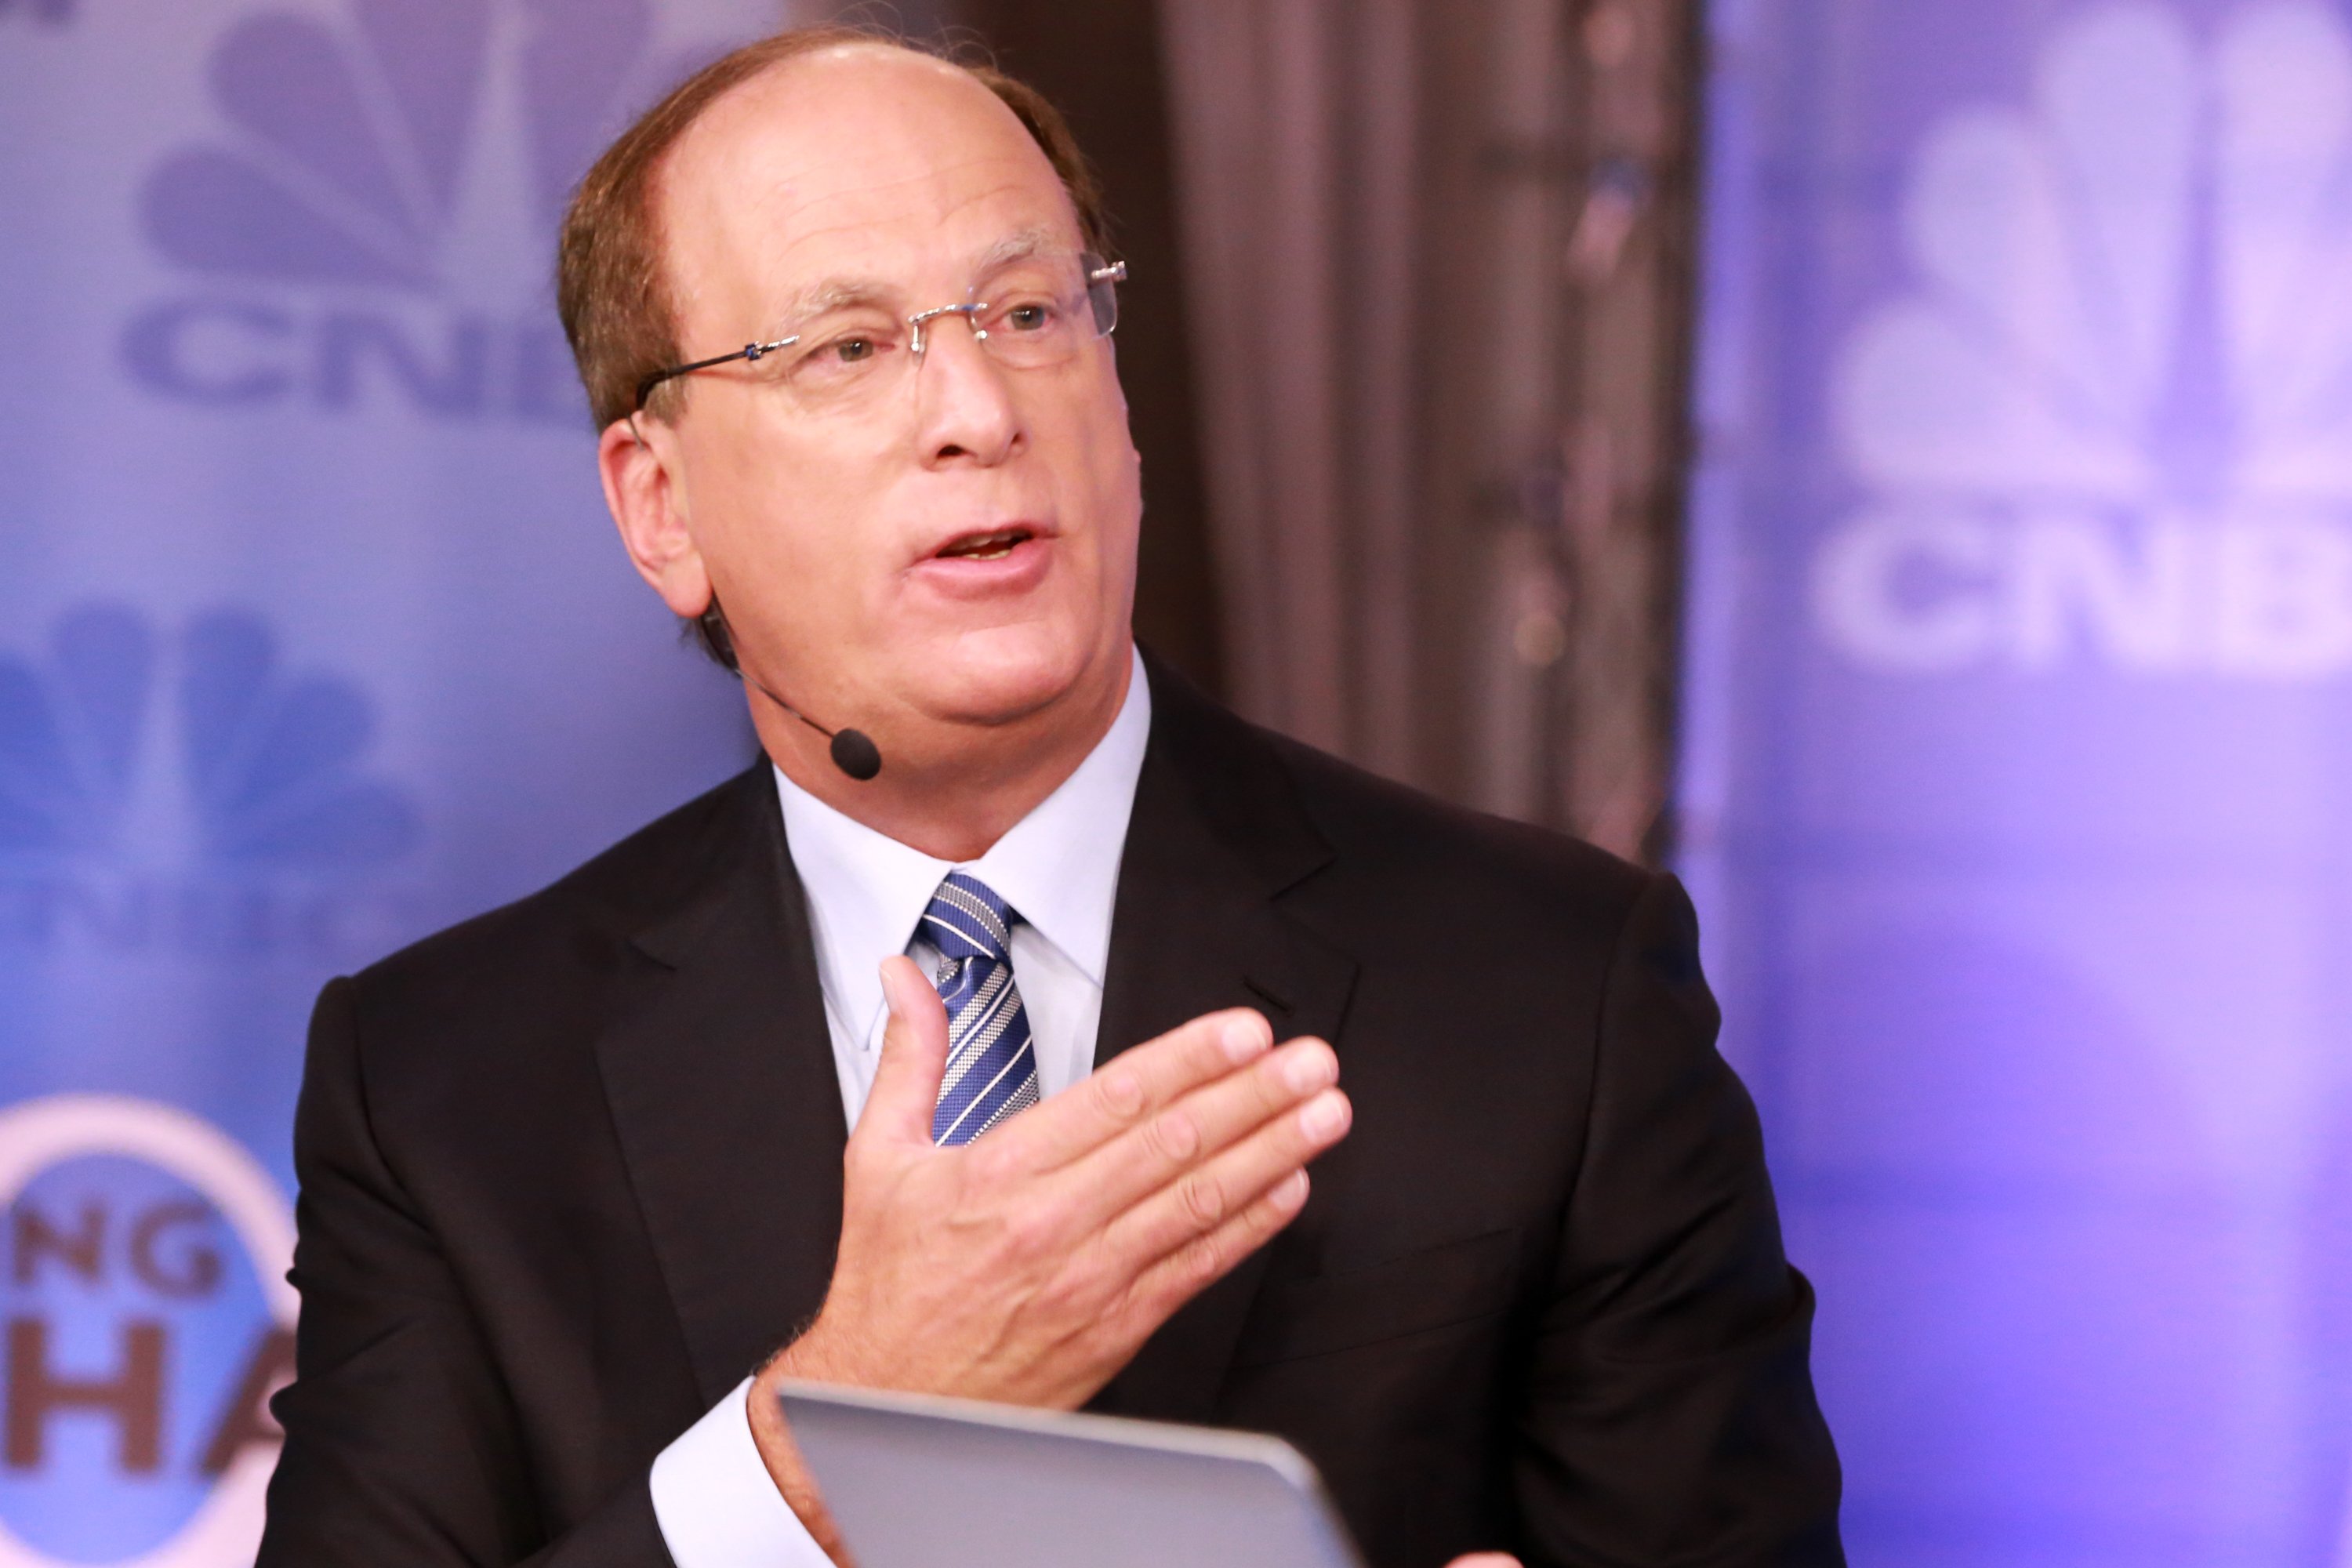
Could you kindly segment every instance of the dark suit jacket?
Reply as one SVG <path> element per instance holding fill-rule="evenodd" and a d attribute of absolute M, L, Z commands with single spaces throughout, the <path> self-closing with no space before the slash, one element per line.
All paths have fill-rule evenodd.
<path fill-rule="evenodd" d="M 1810 1288 L 1784 1260 L 1751 1103 L 1712 1045 L 1717 1015 L 1696 965 L 1695 921 L 1678 885 L 1558 837 L 1451 809 L 1244 724 L 1155 666 L 1153 725 L 1119 879 L 1098 1058 L 1211 1010 L 1242 1004 L 1334 1044 L 1356 1111 L 1352 1135 L 1318 1165 L 1309 1205 L 1290 1229 L 1171 1320 L 1096 1402 L 1104 1410 L 1282 1433 L 1311 1456 L 1374 1564 L 1431 1565 L 1474 1547 L 1515 1550 L 1532 1565 L 1838 1563 L 1838 1467 L 1809 1381 Z M 287 1432 L 260 1567 L 667 1564 L 646 1485 L 652 1458 L 820 1308 L 837 1245 L 845 1128 L 802 894 L 764 762 L 544 889 L 330 985 L 319 1002 L 299 1112 L 299 1378 L 274 1406 Z"/>

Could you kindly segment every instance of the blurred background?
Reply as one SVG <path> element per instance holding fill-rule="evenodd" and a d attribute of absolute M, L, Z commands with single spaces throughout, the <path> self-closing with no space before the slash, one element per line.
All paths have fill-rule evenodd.
<path fill-rule="evenodd" d="M 1761 1104 L 1791 1253 L 1821 1288 L 1816 1374 L 1847 1464 L 1853 1561 L 1918 1568 L 2352 1567 L 2352 92 L 2348 0 L 913 0 L 867 17 L 982 47 L 1060 102 L 1102 169 L 1132 273 L 1117 343 L 1147 469 L 1142 635 L 1243 712 L 1398 778 L 1679 869 L 1697 897 L 1731 1056 Z M 258 1402 L 285 1373 L 290 1118 L 307 1007 L 322 979 L 537 885 L 743 764 L 751 745 L 736 689 L 687 649 L 614 545 L 546 279 L 555 215 L 601 142 L 694 63 L 828 5 L 772 0 L 0 0 L 0 1564 L 248 1563 L 274 1434 Z"/>

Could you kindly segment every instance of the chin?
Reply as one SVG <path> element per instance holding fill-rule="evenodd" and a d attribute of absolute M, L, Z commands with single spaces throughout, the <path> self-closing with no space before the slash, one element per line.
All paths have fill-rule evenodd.
<path fill-rule="evenodd" d="M 956 722 L 992 725 L 1017 722 L 1065 698 L 1093 672 L 1088 666 L 1088 649 L 1074 638 L 1039 636 L 1035 627 L 1024 626 L 967 635 L 957 639 L 952 650 L 931 666 L 935 675 L 927 704 L 938 717 Z"/>

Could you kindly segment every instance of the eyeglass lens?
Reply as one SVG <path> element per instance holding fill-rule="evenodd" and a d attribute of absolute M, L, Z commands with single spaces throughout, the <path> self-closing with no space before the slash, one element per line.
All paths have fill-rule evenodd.
<path fill-rule="evenodd" d="M 745 374 L 811 413 L 854 410 L 879 400 L 908 381 L 954 317 L 961 317 L 989 358 L 1009 369 L 1038 369 L 1066 362 L 1087 343 L 1110 332 L 1118 322 L 1117 284 L 1126 268 L 1087 253 L 1048 252 L 1020 258 L 995 268 L 970 289 L 963 303 L 909 313 L 880 300 L 845 304 L 791 323 L 776 336 L 791 341 L 751 357 Z"/>

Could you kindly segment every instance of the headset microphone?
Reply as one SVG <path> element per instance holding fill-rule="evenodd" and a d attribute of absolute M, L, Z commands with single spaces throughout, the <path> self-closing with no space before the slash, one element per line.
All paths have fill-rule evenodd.
<path fill-rule="evenodd" d="M 871 781 L 881 771 L 882 760 L 876 743 L 861 731 L 852 728 L 833 731 L 820 724 L 776 695 L 767 685 L 755 679 L 751 683 L 773 703 L 829 740 L 829 756 L 836 767 L 848 777 L 858 782 Z"/>
<path fill-rule="evenodd" d="M 869 781 L 878 774 L 883 762 L 874 742 L 862 731 L 855 729 L 844 729 L 830 735 L 829 754 L 835 765 L 851 779 L 860 782 Z"/>
<path fill-rule="evenodd" d="M 802 712 L 741 668 L 715 594 L 707 607 L 692 623 L 713 657 L 782 710 L 828 739 L 830 759 L 842 773 L 856 782 L 869 782 L 881 772 L 882 761 L 877 746 L 865 732 L 855 729 L 829 730 Z"/>

